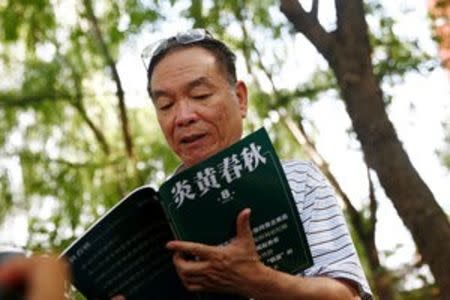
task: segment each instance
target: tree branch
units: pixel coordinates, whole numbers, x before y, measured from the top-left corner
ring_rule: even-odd
[[[14,107],[18,108],[22,107],[25,108],[31,106],[38,105],[44,102],[49,101],[55,101],[62,100],[73,99],[73,96],[67,93],[49,93],[43,92],[45,93],[41,93],[30,95],[19,95],[11,93],[0,93],[0,108],[10,108]]]
[[[82,117],[86,122],[88,126],[93,132],[96,138],[99,142],[104,152],[108,155],[110,152],[110,148],[103,134],[95,125],[92,120],[88,116],[81,99],[79,95],[78,96],[79,91],[77,91],[77,96],[70,95],[69,93],[60,93],[54,94],[46,93],[30,95],[16,95],[7,93],[3,94],[0,94],[0,108],[25,108],[39,104],[48,101],[68,101],[71,105],[75,107]]]
[[[361,41],[367,42],[366,45],[369,45],[367,33],[367,25],[364,18],[365,14],[363,3],[363,1],[359,0],[335,0],[336,13],[337,23],[337,30],[340,40],[345,40],[346,44],[353,45],[352,42],[357,42],[358,46]]]
[[[82,118],[87,124],[94,134],[95,137],[99,143],[103,151],[106,155],[110,155],[110,148],[103,133],[94,123],[89,117],[82,101],[78,101],[77,103],[73,103],[74,108],[79,112]]]
[[[301,122],[295,122],[288,116],[284,116],[283,120],[286,126],[298,142],[304,149],[308,155],[313,161],[321,170],[334,188],[343,201],[350,215],[353,224],[357,227],[362,226],[361,218],[358,212],[351,202],[348,196],[343,190],[335,177],[332,173],[327,162],[319,152],[317,149],[315,144],[310,138],[307,134]]]
[[[313,6],[310,13],[306,12],[298,0],[281,0],[280,10],[294,26],[295,29],[303,34],[307,37],[320,53],[322,53],[327,60],[332,60],[332,49],[334,46],[335,40],[332,34],[327,33],[317,20],[317,12],[318,2],[317,0],[313,1]]]
[[[269,71],[262,61],[262,56],[258,48],[254,45],[253,44],[253,49],[257,55],[258,59],[257,63],[259,68],[261,69],[266,76],[269,81],[271,85],[272,90],[277,96],[279,95],[278,90],[275,84],[272,73]]]
[[[251,40],[248,34],[247,27],[246,29],[244,18],[242,12],[245,8],[243,4],[241,6],[234,10],[233,11],[237,20],[238,20],[243,34],[243,39],[242,50],[245,60],[246,67],[248,73],[252,73],[252,67],[250,61],[250,50],[252,46],[253,40]]]
[[[369,198],[370,224],[371,230],[370,235],[374,236],[375,232],[376,219],[377,205],[373,181],[370,174],[370,169],[366,161],[367,170],[367,174],[369,186]]]
[[[121,80],[119,75],[114,61],[110,53],[105,41],[102,33],[99,26],[98,21],[93,9],[92,4],[90,0],[83,0],[86,11],[88,18],[91,23],[94,33],[107,64],[110,68],[112,73],[113,81],[115,82],[117,90],[116,94],[118,98],[119,113],[122,127],[122,131],[126,150],[128,156],[134,160],[135,158],[132,139],[129,127],[129,125],[124,97],[124,92],[122,86]]]
[[[82,88],[81,79],[79,75],[75,70],[72,64],[68,60],[67,62],[72,69],[72,73],[75,89],[76,87],[76,102],[72,103],[75,108],[80,114],[94,134],[95,137],[99,143],[103,151],[106,155],[110,155],[110,148],[108,143],[103,133],[93,122],[88,115],[84,105],[84,97]]]
[[[60,53],[60,45],[57,40],[53,40],[57,50],[57,55],[62,61],[62,63],[66,64],[72,72],[71,73],[75,89],[75,96],[73,97],[74,101],[69,102],[80,114],[82,118],[87,124],[92,131],[100,146],[105,154],[108,155],[110,154],[110,148],[108,143],[102,131],[95,125],[93,121],[88,115],[84,105],[84,95],[82,87],[82,79],[79,73],[72,62],[66,57]]]
[[[119,157],[113,160],[97,161],[98,162],[93,161],[89,161],[81,162],[73,161],[62,158],[50,158],[42,153],[33,153],[29,151],[21,151],[19,152],[13,152],[1,153],[6,157],[15,157],[19,156],[23,159],[26,159],[31,161],[35,161],[47,163],[55,163],[60,165],[64,165],[73,168],[104,168],[104,167],[118,164],[124,160]]]
[[[318,19],[318,12],[319,0],[313,0],[312,5],[311,11],[310,12],[311,16],[313,16],[317,21]]]
[[[360,215],[351,202],[348,196],[343,190],[335,177],[332,173],[327,162],[319,152],[316,147],[315,144],[305,131],[301,122],[294,122],[288,115],[283,116],[283,120],[286,126],[297,141],[305,150],[308,155],[321,170],[334,188],[343,201],[347,209],[355,228],[361,236],[363,233],[363,224]],[[260,52],[254,47],[255,52],[257,53],[258,61],[258,66],[260,67],[271,83],[271,87],[276,97],[280,97],[280,93],[277,88],[273,79],[272,73],[264,66],[261,57]]]
[[[307,134],[301,122],[294,122],[291,117],[285,114],[282,118],[285,125],[297,141],[303,148],[307,154],[320,169],[333,187],[338,195],[343,201],[352,224],[360,239],[365,239],[366,235],[362,218],[360,214],[354,206],[347,195],[343,190],[336,178],[331,171],[327,162],[326,161],[317,149],[314,141]],[[272,74],[263,64],[259,51],[255,48],[258,59],[258,65],[269,79],[275,97],[279,97],[280,93],[275,85]],[[368,248],[370,246],[364,245]]]

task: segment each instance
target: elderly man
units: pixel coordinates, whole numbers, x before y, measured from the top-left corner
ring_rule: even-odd
[[[174,251],[173,261],[184,285],[191,291],[207,291],[238,294],[248,298],[263,299],[372,299],[371,295],[342,214],[332,191],[318,170],[310,162],[290,161],[282,164],[294,195],[312,253],[314,265],[301,274],[291,275],[269,268],[256,258],[257,254],[249,223],[250,212],[247,208],[236,217],[237,237],[227,246],[215,246],[179,241],[170,241],[166,247]],[[240,139],[243,131],[243,121],[247,112],[248,91],[245,83],[236,79],[235,56],[224,44],[202,29],[194,29],[162,41],[152,48],[145,49],[142,57],[147,58],[148,90],[153,102],[159,124],[170,147],[182,161],[181,169],[189,167],[227,147]],[[195,260],[186,258],[185,252],[195,256]]]

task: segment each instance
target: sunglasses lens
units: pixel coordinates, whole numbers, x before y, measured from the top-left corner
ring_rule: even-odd
[[[212,38],[212,37],[207,30],[196,28],[198,29],[193,29],[183,33],[179,33],[173,37],[166,39],[161,40],[148,46],[144,48],[141,54],[141,57],[143,61],[145,69],[147,70],[153,58],[162,52],[166,50],[173,41],[179,44],[188,44],[203,40],[206,38]]]
[[[153,50],[153,45],[149,45],[147,46],[142,50],[141,57],[144,61],[147,60],[151,57]]]
[[[142,50],[141,54],[141,58],[143,62],[145,69],[147,69],[153,57],[157,55],[166,48],[167,44],[167,40],[163,39],[156,42],[147,46]]]
[[[183,44],[187,44],[202,40],[206,37],[206,31],[202,29],[194,29],[187,32],[179,34],[176,37],[176,41],[179,43]]]

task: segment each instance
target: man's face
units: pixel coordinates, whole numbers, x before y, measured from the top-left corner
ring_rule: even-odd
[[[152,98],[154,103],[159,124],[169,145],[186,166],[191,166],[205,159],[239,140],[242,134],[242,119],[246,116],[247,104],[247,90],[244,82],[237,82],[234,87],[226,80],[226,75],[218,65],[213,54],[201,47],[191,47],[193,48],[180,49],[168,54],[158,63],[153,72],[150,84]]]

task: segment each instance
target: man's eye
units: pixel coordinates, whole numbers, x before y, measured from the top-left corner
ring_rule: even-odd
[[[163,110],[168,110],[171,106],[172,108],[173,102],[164,102],[158,105],[159,109],[160,110],[165,111]]]
[[[212,94],[208,93],[204,94],[199,94],[191,96],[194,98],[192,99],[195,99],[200,100],[209,98]]]

